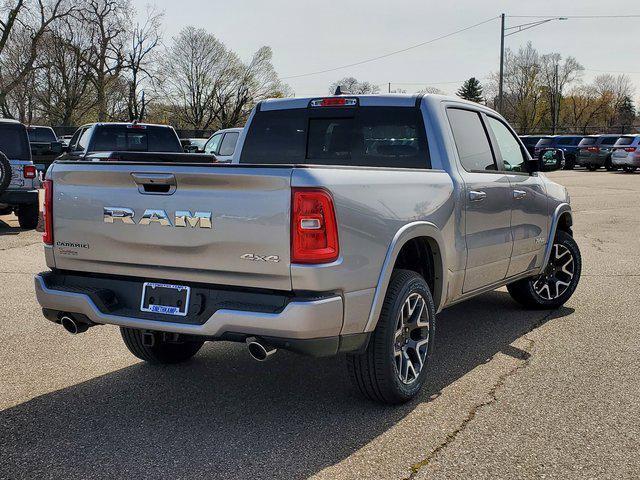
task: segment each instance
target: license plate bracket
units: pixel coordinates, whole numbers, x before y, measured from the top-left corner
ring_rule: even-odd
[[[190,287],[186,286],[161,283],[144,282],[142,290],[140,310],[146,312],[157,313],[176,316],[186,316],[188,312],[189,301],[190,297]]]

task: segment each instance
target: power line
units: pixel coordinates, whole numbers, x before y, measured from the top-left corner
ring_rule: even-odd
[[[610,73],[631,74],[640,74],[640,71],[625,71],[609,70],[589,69],[584,69],[584,70],[589,72]]]
[[[304,77],[331,72],[342,69],[352,67],[379,60],[385,58],[438,41],[455,35],[477,27],[492,21],[499,17],[495,16],[478,23],[465,27],[455,31],[432,39],[424,42],[378,56],[364,60],[332,68],[306,73],[281,77],[282,80]]]
[[[630,15],[562,15],[546,16],[524,15],[507,15],[507,17],[512,18],[537,18],[542,19],[555,18],[560,17],[570,19],[590,19],[613,18],[640,18],[640,14],[634,14]]]

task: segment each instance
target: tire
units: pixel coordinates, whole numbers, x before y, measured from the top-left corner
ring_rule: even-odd
[[[138,358],[153,364],[174,364],[184,362],[193,357],[200,349],[204,342],[193,341],[187,342],[170,342],[165,340],[161,332],[147,332],[126,327],[120,327],[121,334],[124,342],[131,353]],[[153,345],[150,346],[143,343],[143,333],[152,333],[154,340]]]
[[[0,151],[0,194],[2,194],[8,187],[11,181],[12,173],[11,165],[7,157]]]
[[[433,351],[435,328],[435,307],[429,287],[422,276],[410,270],[395,270],[392,274],[376,328],[364,353],[347,355],[347,366],[351,379],[355,386],[364,397],[377,402],[391,405],[405,403],[417,395],[426,381],[428,361]],[[408,364],[412,364],[413,372],[409,369]],[[418,365],[417,373],[413,361]],[[413,324],[411,331],[405,331]],[[414,314],[419,307],[419,313]]]
[[[616,168],[612,163],[612,161],[611,157],[607,157],[607,158],[604,165],[607,171],[613,171],[617,170],[617,166]]]
[[[588,166],[587,164],[587,169],[590,171],[596,171],[599,167],[597,165],[589,164]]]
[[[563,231],[558,231],[552,248],[552,252],[548,267],[543,274],[533,277],[522,279],[506,286],[513,299],[527,308],[536,309],[556,309],[563,305],[573,294],[578,284],[581,273],[581,255],[577,244],[571,235]],[[568,252],[571,257],[570,261],[565,259]],[[568,271],[573,271],[570,276]]]
[[[576,163],[576,159],[574,155],[567,155],[564,170],[573,170],[575,167]]]
[[[631,173],[635,172],[635,171],[637,167],[628,166],[624,166],[623,169],[626,173]]]
[[[20,227],[23,229],[31,230],[36,228],[38,224],[39,218],[39,204],[27,204],[25,205],[20,205],[17,211],[17,215]]]

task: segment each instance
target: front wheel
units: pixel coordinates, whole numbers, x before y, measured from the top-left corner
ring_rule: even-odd
[[[363,396],[377,402],[385,404],[398,404],[406,402],[417,395],[426,381],[427,370],[426,366],[433,349],[435,329],[435,306],[430,290],[423,277],[413,271],[403,270],[395,270],[392,275],[377,325],[365,353],[347,356],[347,365],[352,381]]]
[[[184,362],[194,356],[200,349],[204,342],[198,341],[181,341],[172,339],[170,334],[164,334],[160,332],[147,332],[122,326],[120,329],[123,340],[130,352],[135,356],[150,363],[161,364],[172,364]]]
[[[563,231],[558,231],[552,247],[548,265],[540,275],[523,279],[506,286],[512,298],[527,308],[540,309],[555,309],[563,305],[573,294],[578,284],[581,273],[581,255],[577,244],[571,235]]]

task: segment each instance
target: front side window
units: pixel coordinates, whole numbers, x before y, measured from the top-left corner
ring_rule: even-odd
[[[218,147],[219,146],[223,136],[222,134],[218,134],[214,135],[210,138],[205,146],[204,151],[207,154],[213,154],[217,153]]]
[[[487,117],[490,127],[493,132],[501,154],[505,171],[516,172],[522,172],[527,173],[526,166],[526,161],[519,143],[516,138],[503,122],[493,117]]]
[[[451,126],[460,161],[465,170],[472,172],[485,171],[493,171],[497,170],[490,144],[485,130],[478,113],[473,111],[454,108],[449,108],[447,111],[448,118]]]
[[[79,151],[84,151],[88,148],[89,141],[91,134],[92,128],[88,128],[82,132],[78,141],[77,145],[74,149],[74,150]]]

